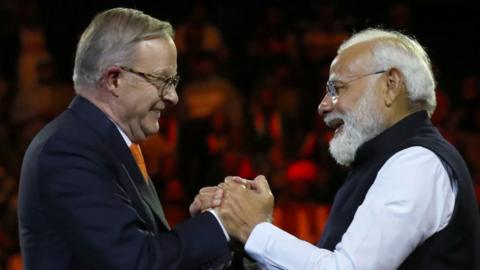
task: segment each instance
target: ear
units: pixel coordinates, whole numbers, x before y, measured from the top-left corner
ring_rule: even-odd
[[[390,107],[401,93],[403,89],[403,76],[401,72],[397,69],[396,68],[392,68],[386,72],[387,81],[386,82],[386,88],[384,94],[384,102],[387,107]]]
[[[108,91],[111,94],[116,97],[118,97],[119,80],[121,72],[120,68],[116,66],[112,66],[110,67],[109,67],[103,72],[102,77],[102,82],[104,86],[104,89]]]

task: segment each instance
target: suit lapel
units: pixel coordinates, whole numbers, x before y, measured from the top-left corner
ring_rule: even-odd
[[[117,159],[119,159],[119,163],[122,165],[123,169],[126,173],[126,177],[120,180],[125,182],[131,187],[132,187],[135,194],[139,199],[142,206],[142,210],[146,212],[149,217],[149,221],[154,225],[154,231],[158,233],[158,225],[153,214],[157,214],[152,207],[149,197],[147,185],[143,179],[143,176],[128,148],[125,142],[114,125],[114,129],[112,129],[109,143],[109,148],[112,152],[112,156]],[[162,215],[163,217],[163,210]],[[161,218],[158,219],[162,220]]]
[[[155,193],[152,193],[153,186],[149,187],[151,185],[151,181],[149,181],[150,185],[146,183],[141,172],[125,142],[121,136],[117,128],[115,127],[112,129],[109,143],[111,147],[109,147],[116,155],[124,165],[130,176],[134,186],[135,186],[142,199],[146,203],[149,208],[157,217],[162,223],[162,225],[169,229],[169,226],[164,214],[162,206],[158,198]]]
[[[144,180],[144,187],[146,187],[145,191],[141,193],[143,194],[142,195],[152,210],[157,216],[165,227],[168,229],[170,229],[168,222],[166,218],[159,198],[156,192],[155,188],[153,184],[150,179],[147,185]]]
[[[127,177],[119,177],[119,182],[129,195],[132,202],[141,216],[146,222],[152,226],[153,231],[158,232],[158,227],[152,212],[153,212],[167,230],[169,226],[164,214],[162,206],[151,181],[149,185],[145,182],[143,176],[134,159],[128,147],[114,123],[100,110],[86,99],[76,96],[69,107],[78,117],[86,121],[94,130],[98,131],[110,150],[111,157],[115,160],[119,160],[119,169],[126,172]]]

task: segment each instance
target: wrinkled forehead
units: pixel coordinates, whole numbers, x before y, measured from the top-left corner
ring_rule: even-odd
[[[331,64],[330,71],[329,80],[339,80],[342,78],[368,73],[373,71],[374,67],[374,61],[373,56],[372,47],[370,43],[366,42],[354,45],[344,50],[335,57]]]

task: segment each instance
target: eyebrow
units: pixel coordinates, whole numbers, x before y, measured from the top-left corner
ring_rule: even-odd
[[[357,76],[354,74],[350,75],[342,76],[341,77],[333,75],[335,76],[332,77],[334,78],[328,79],[334,83],[340,83],[344,84],[348,83],[344,81],[348,81],[351,78]]]
[[[177,74],[171,75],[168,74],[164,72],[162,73],[153,73],[151,74],[158,78],[167,79],[176,75]]]
[[[177,75],[178,73],[175,69],[173,73],[172,71],[167,68],[160,68],[162,69],[154,70],[152,73],[153,75],[161,77],[169,77]]]
[[[334,79],[330,79],[328,80],[335,84],[343,84],[347,83],[340,78],[332,78]]]
[[[333,82],[340,81],[341,81],[341,75],[340,77],[338,73],[333,73],[331,77],[329,75],[329,79],[328,80]]]

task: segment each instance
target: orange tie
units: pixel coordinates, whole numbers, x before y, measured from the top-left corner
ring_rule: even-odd
[[[130,147],[130,150],[143,176],[145,181],[148,182],[148,175],[145,163],[141,150],[140,146],[138,144],[132,143]]]

